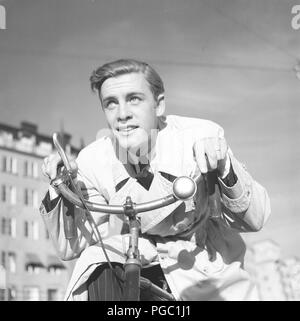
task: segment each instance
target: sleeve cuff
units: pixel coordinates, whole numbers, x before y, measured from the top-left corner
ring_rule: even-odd
[[[219,181],[222,193],[226,196],[231,199],[238,199],[243,193],[243,188],[240,181],[238,180],[236,180],[235,184],[231,186],[227,186],[224,182],[224,179],[220,179],[219,177]]]
[[[235,213],[240,213],[245,211],[248,209],[252,195],[252,185],[250,177],[243,165],[242,165],[231,155],[230,155],[232,171],[236,176],[236,181],[233,186],[229,186],[225,184],[223,180],[219,177],[218,179],[219,185],[222,195],[221,199],[224,206],[232,212]]]
[[[222,182],[228,187],[233,187],[237,182],[237,177],[233,169],[231,161],[229,157],[228,158],[228,159],[230,161],[226,162],[230,164],[226,165],[226,168],[228,165],[228,170],[226,170],[226,172],[221,178]]]

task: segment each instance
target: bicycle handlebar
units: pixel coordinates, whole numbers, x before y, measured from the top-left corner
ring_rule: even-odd
[[[71,175],[71,167],[68,159],[59,141],[59,135],[55,132],[53,135],[53,141],[62,160],[65,167],[66,173],[54,179],[52,183],[67,200],[76,205],[82,208],[87,208],[92,211],[113,214],[124,214],[125,212],[124,205],[112,205],[93,203],[85,200],[84,204],[78,195],[71,191],[65,183],[65,178]],[[148,202],[137,204],[133,203],[132,208],[135,213],[139,213],[149,211],[169,205],[179,200],[187,200],[191,198],[195,195],[197,188],[197,179],[195,180],[187,176],[182,176],[175,179],[173,183],[173,193],[165,197]]]
[[[133,204],[133,210],[137,213],[145,212],[169,205],[177,201],[177,198],[171,194],[167,196],[153,201],[137,204]],[[104,204],[94,203],[87,201],[84,202],[90,211],[107,213],[112,214],[124,214],[124,205],[110,205]],[[63,196],[72,203],[78,207],[85,208],[85,207],[79,197],[73,192],[63,183],[55,183],[58,184],[56,187]]]

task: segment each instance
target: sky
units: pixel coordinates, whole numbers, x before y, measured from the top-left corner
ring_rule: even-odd
[[[150,0],[8,0],[0,2],[6,9],[6,30],[0,30],[0,122],[19,127],[21,121],[29,121],[37,124],[40,133],[50,135],[61,128],[72,135],[73,144],[79,146],[81,140],[88,144],[96,138],[97,131],[106,125],[97,96],[90,91],[89,78],[92,71],[104,63],[115,59],[127,57],[147,61],[159,72],[165,82],[167,113],[213,120],[224,128],[226,138],[236,157],[245,164],[253,177],[267,189],[271,200],[272,213],[266,225],[260,232],[243,235],[248,244],[270,237],[281,246],[283,257],[295,255],[300,257],[300,203],[299,199],[300,181],[299,169],[300,81],[293,70],[300,60],[300,30],[294,30],[291,25],[293,5],[300,4],[300,0]]]

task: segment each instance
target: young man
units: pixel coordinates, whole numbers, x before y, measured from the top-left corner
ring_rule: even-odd
[[[141,231],[140,250],[144,266],[154,263],[154,268],[144,268],[142,273],[150,277],[154,275],[155,282],[165,281],[176,300],[258,300],[256,291],[243,267],[245,245],[238,232],[257,231],[261,229],[270,213],[269,198],[264,188],[254,180],[233,155],[224,137],[224,130],[212,121],[176,116],[164,116],[165,104],[163,82],[154,69],[145,63],[134,60],[119,60],[104,65],[94,71],[90,79],[92,89],[98,93],[102,107],[109,129],[105,135],[82,150],[76,161],[78,168],[77,183],[87,200],[98,203],[123,204],[129,194],[135,203],[150,201],[170,194],[175,177],[186,175],[194,178],[201,175],[193,200],[181,201],[141,215]],[[122,298],[120,287],[92,233],[87,221],[85,211],[70,205],[50,186],[41,206],[41,213],[59,255],[64,261],[78,258],[66,295],[66,300],[117,300]],[[105,244],[110,261],[114,264],[116,273],[121,276],[124,259],[124,246],[127,237],[123,220],[113,215],[92,213]],[[212,215],[204,175],[215,170],[220,191],[218,195],[221,206],[219,212]],[[66,210],[74,212],[77,235],[71,239],[65,239],[62,214]],[[55,179],[60,158],[56,153],[44,159],[43,172],[50,179]]]

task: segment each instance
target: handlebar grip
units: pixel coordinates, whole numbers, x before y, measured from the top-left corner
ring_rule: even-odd
[[[208,172],[207,173],[207,179],[208,193],[210,196],[214,194],[215,192],[215,185],[217,181],[217,174],[216,170]]]
[[[76,229],[74,215],[74,206],[67,198],[62,195],[64,201],[63,204],[63,216],[64,228],[65,238],[67,239],[71,239],[75,237],[76,235]],[[58,178],[63,177],[65,176],[65,172],[64,174],[65,169],[63,169],[63,163],[58,165],[57,170],[57,176]]]
[[[208,196],[208,200],[210,211],[210,217],[216,218],[220,217],[221,209],[220,195],[219,188],[217,185],[218,179],[217,172],[215,169],[214,171],[208,172],[207,175],[207,180]]]

